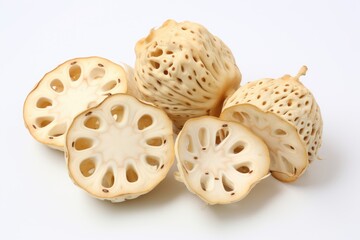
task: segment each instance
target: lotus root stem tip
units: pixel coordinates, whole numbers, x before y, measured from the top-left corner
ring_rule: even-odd
[[[301,76],[305,76],[308,69],[307,66],[303,65],[300,69],[296,76],[297,79],[298,77],[298,80]]]

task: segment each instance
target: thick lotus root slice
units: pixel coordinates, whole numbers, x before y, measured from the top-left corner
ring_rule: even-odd
[[[116,94],[104,100],[101,104],[82,113],[76,117],[69,129],[66,139],[66,152],[68,171],[75,184],[79,186],[96,198],[109,200],[113,202],[119,202],[137,197],[150,191],[164,179],[174,161],[174,145],[172,127],[172,123],[165,112],[153,106],[139,102],[136,98],[128,95]]]
[[[190,22],[184,22],[178,23],[172,20],[168,20],[159,28],[155,30],[153,29],[147,37],[138,41],[135,48],[136,54],[135,81],[142,98],[147,101],[151,102],[165,110],[180,130],[185,121],[190,118],[206,115],[211,115],[218,116],[221,110],[222,104],[225,98],[234,92],[239,86],[241,79],[241,75],[230,50],[218,37],[214,36],[205,28],[198,24]]]
[[[90,107],[97,105],[107,97],[112,94],[119,93],[123,93],[127,91],[128,72],[125,72],[123,67],[116,64],[106,59],[98,57],[90,57],[86,58],[78,58],[67,61],[45,75],[35,87],[28,96],[25,102],[23,111],[25,124],[32,136],[38,141],[58,150],[63,150],[65,142],[65,135],[69,126],[76,115]]]
[[[180,181],[184,182],[188,189],[209,204],[226,204],[238,201],[245,197],[258,182],[269,175],[270,158],[267,147],[263,141],[245,127],[237,123],[225,121],[212,117],[205,116],[188,120],[179,134],[176,140],[175,149],[179,173],[177,177]]]
[[[263,139],[270,149],[271,165],[270,169],[274,177],[285,182],[295,181],[305,170],[310,162],[317,158],[317,154],[318,150],[321,145],[321,140],[323,123],[319,107],[310,91],[299,81],[300,75],[305,75],[307,69],[304,65],[295,77],[286,75],[278,79],[263,79],[249,83],[237,90],[225,103],[221,117],[223,119],[236,121],[242,123]]]

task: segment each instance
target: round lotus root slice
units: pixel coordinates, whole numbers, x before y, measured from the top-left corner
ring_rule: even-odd
[[[113,202],[119,202],[137,197],[150,191],[164,179],[173,163],[174,159],[174,144],[172,128],[172,123],[164,111],[158,108],[141,102],[132,96],[121,94],[115,94],[104,100],[101,104],[82,113],[76,117],[69,129],[66,139],[66,155],[69,174],[76,184],[96,198],[109,200]]]
[[[185,183],[186,187],[193,193],[197,195],[208,204],[226,204],[238,201],[245,197],[258,182],[269,175],[270,158],[268,149],[264,142],[244,126],[234,122],[220,120],[214,117],[204,116],[205,117],[194,118],[187,121],[177,137],[175,145],[175,151],[177,159],[177,165],[179,172],[176,178]]]
[[[193,117],[208,115],[218,116],[220,114],[222,105],[225,98],[233,93],[239,86],[241,79],[241,74],[236,64],[233,56],[229,48],[217,37],[211,34],[206,28],[196,23],[186,21],[178,23],[172,20],[168,20],[158,29],[152,29],[148,36],[138,41],[135,48],[136,54],[135,80],[139,92],[143,99],[156,105],[164,110],[174,122],[175,126],[180,130],[186,120]]]
[[[274,177],[281,181],[288,182],[295,181],[305,170],[310,162],[317,158],[317,154],[318,150],[321,145],[321,140],[323,123],[319,107],[310,91],[300,82],[299,78],[306,73],[307,67],[303,66],[295,77],[287,75],[277,79],[264,79],[248,83],[236,91],[225,103],[221,117],[223,119],[235,121],[239,122],[249,128],[257,135],[263,139],[269,148],[271,159],[271,165],[270,169]]]
[[[69,126],[76,115],[89,108],[98,104],[111,94],[120,93],[125,93],[127,89],[128,74],[123,67],[116,64],[106,59],[98,57],[90,57],[86,58],[78,58],[67,61],[60,65],[50,72],[45,75],[26,98],[23,111],[25,124],[32,136],[38,141],[58,150],[63,150],[65,142],[65,135]]]

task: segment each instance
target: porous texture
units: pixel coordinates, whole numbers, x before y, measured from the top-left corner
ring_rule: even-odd
[[[98,104],[110,95],[117,93],[125,93],[127,90],[127,83],[129,80],[129,74],[125,71],[123,67],[103,58],[97,57],[89,57],[87,58],[78,58],[67,61],[45,75],[39,82],[26,98],[23,111],[25,124],[32,136],[38,141],[58,150],[63,150],[64,146],[66,133],[74,117],[81,112],[89,108]]]
[[[96,198],[119,202],[135,198],[150,191],[164,179],[173,163],[174,159],[174,144],[172,128],[172,123],[165,112],[153,106],[142,103],[132,96],[121,94],[117,94],[109,97],[98,106],[89,109],[77,116],[70,127],[66,139],[66,156],[69,175],[76,184]]]
[[[176,139],[175,149],[177,160],[177,165],[179,172],[177,179],[183,182],[191,192],[197,195],[208,204],[226,204],[238,201],[245,197],[256,184],[262,179],[268,176],[269,171],[270,159],[268,149],[263,141],[245,127],[237,123],[227,121],[223,121],[213,117],[205,117],[194,118],[187,121]]]
[[[190,118],[206,115],[217,115],[220,113],[223,100],[237,89],[240,83],[241,75],[230,49],[217,37],[212,35],[207,29],[200,25],[192,22],[184,22],[178,23],[172,20],[167,20],[160,28],[151,30],[150,34],[145,38],[138,41],[135,48],[136,54],[135,79],[137,87],[142,98],[147,101],[151,102],[165,110],[180,130],[186,120]]]
[[[276,121],[285,128],[287,124],[294,128],[297,133],[297,139],[304,145],[306,160],[310,162],[317,158],[317,152],[321,145],[321,140],[323,123],[319,107],[312,93],[299,81],[299,77],[306,73],[307,68],[304,66],[300,71],[298,75],[294,77],[287,75],[277,79],[263,79],[249,83],[238,89],[232,96],[227,99],[223,109],[222,118],[236,120],[235,112],[240,113],[240,118],[238,114],[238,120],[256,132],[266,131],[265,127],[261,127],[254,121],[246,121],[246,118],[254,117],[253,115],[260,114],[257,119],[264,119],[264,125],[276,131],[273,125],[269,124]],[[292,141],[287,134],[290,134],[291,129],[282,133],[280,127],[274,134],[285,139]],[[304,163],[304,169],[297,169],[297,171],[291,174],[287,173],[289,182],[291,178],[294,180],[300,175],[306,167]],[[276,162],[280,160],[273,158],[280,158],[273,152],[272,160]],[[275,115],[279,120],[275,118],[268,119],[270,115]],[[253,107],[252,113],[245,109],[250,109],[249,105]],[[269,146],[273,144],[265,140]],[[276,172],[280,169],[270,169]],[[288,148],[294,148],[291,144]],[[291,162],[296,160],[287,159]],[[246,113],[241,115],[241,111]],[[267,115],[261,114],[266,113]]]

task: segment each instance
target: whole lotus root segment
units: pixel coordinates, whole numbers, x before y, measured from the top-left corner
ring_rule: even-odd
[[[295,181],[305,170],[310,162],[317,158],[317,154],[318,150],[321,145],[321,140],[323,123],[319,107],[310,91],[301,83],[299,79],[301,75],[305,75],[307,69],[304,65],[295,77],[286,75],[278,79],[264,79],[248,83],[239,89],[230,97],[226,101],[220,118],[239,122],[249,128],[257,135],[262,138],[269,147],[271,159],[271,165],[270,169],[274,177],[285,182]]]
[[[209,204],[226,204],[238,201],[245,197],[258,182],[269,175],[270,159],[268,149],[264,142],[245,127],[235,122],[223,121],[213,117],[203,116],[205,117],[194,118],[187,121],[176,139],[175,149],[177,160],[177,165],[179,172],[177,176],[180,181],[184,182],[188,189]]]
[[[65,142],[65,135],[74,117],[81,112],[89,108],[98,104],[111,94],[120,93],[125,93],[127,90],[127,83],[129,79],[128,70],[126,73],[123,67],[116,64],[106,59],[98,57],[89,57],[87,58],[78,58],[67,61],[45,75],[26,98],[23,111],[25,124],[32,136],[38,141],[59,150],[63,150]]]
[[[135,48],[136,54],[135,79],[137,87],[143,99],[160,107],[167,113],[174,122],[175,126],[180,129],[188,118],[209,115],[219,116],[222,105],[225,98],[233,93],[239,86],[241,79],[241,75],[230,50],[218,37],[214,36],[205,28],[201,25],[191,22],[184,22],[178,23],[172,20],[167,20],[160,28],[151,30],[150,34],[145,38],[138,41]]]
[[[75,184],[79,186],[96,198],[110,200],[114,202],[119,202],[137,197],[150,191],[164,179],[174,161],[174,145],[172,127],[172,123],[165,112],[153,106],[142,103],[131,95],[117,94],[109,97],[96,107],[88,109],[75,118],[69,129],[66,139],[66,151],[68,171]]]

